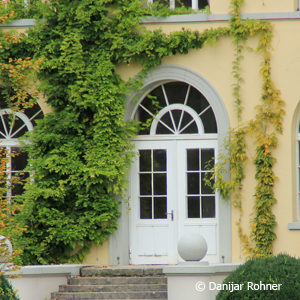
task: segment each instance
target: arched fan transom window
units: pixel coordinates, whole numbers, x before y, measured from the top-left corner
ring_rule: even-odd
[[[140,125],[139,135],[171,135],[196,134],[217,133],[217,125],[214,113],[211,106],[203,95],[191,85],[181,82],[169,82],[160,85],[151,91],[138,105],[134,116],[135,120],[140,121],[141,127]]]
[[[2,189],[1,196],[6,197],[10,200],[23,192],[24,183],[29,176],[28,172],[23,171],[27,164],[27,153],[22,151],[20,145],[19,138],[24,136],[25,132],[32,131],[36,120],[43,117],[43,113],[39,105],[36,104],[31,107],[25,109],[21,112],[15,112],[8,108],[0,109],[0,152],[1,158],[6,158],[6,166],[5,170],[1,170],[0,183]],[[4,100],[1,106],[6,106]]]

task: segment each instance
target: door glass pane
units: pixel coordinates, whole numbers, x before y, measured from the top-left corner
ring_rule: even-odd
[[[167,170],[166,165],[167,160],[166,157],[166,150],[153,150],[153,161],[154,159],[153,167],[154,171],[165,171]]]
[[[166,219],[167,217],[167,198],[165,197],[154,197],[154,219]]]
[[[154,195],[166,195],[167,193],[167,188],[166,173],[155,173],[153,174],[154,188]]]
[[[152,197],[140,197],[140,218],[143,219],[152,219]]]
[[[151,171],[151,150],[140,150],[139,153],[139,161],[140,171]]]
[[[212,174],[209,170],[213,167],[214,161],[214,156],[215,152],[213,148],[206,148],[202,149],[186,149],[187,169],[186,175],[187,177],[187,214],[188,218],[215,218],[215,194],[213,190],[210,186],[206,184],[204,179],[209,178]],[[215,180],[211,180],[211,186],[213,186]]]
[[[201,204],[202,212],[202,218],[214,218],[215,216],[215,197],[213,196],[203,196],[202,199],[202,206]]]
[[[190,171],[198,171],[199,169],[199,149],[187,149],[187,170]]]
[[[188,211],[188,218],[200,218],[200,197],[188,197],[187,209]]]
[[[188,189],[188,194],[191,195],[199,194],[200,193],[199,182],[199,173],[187,173],[187,178],[188,186],[187,191]]]
[[[214,183],[214,179],[210,180],[211,186],[206,183],[204,179],[205,179],[205,176],[207,179],[210,178],[211,174],[211,172],[204,172],[206,173],[201,173],[201,193],[204,194],[214,194],[214,192],[212,188]]]
[[[151,180],[152,178],[152,174],[140,174],[140,195],[152,195],[152,184]]]
[[[201,169],[204,170],[211,170],[213,168],[214,164],[214,149],[201,149]]]
[[[167,218],[167,151],[164,149],[146,149],[138,151],[140,155],[139,162],[139,171],[140,169],[139,177],[140,183],[139,181],[140,203],[140,219],[163,219]],[[152,196],[157,195],[156,198]]]

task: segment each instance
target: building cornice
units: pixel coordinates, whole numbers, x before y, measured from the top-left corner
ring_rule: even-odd
[[[151,16],[143,17],[141,23],[144,24],[161,24],[184,23],[191,23],[214,22],[228,22],[231,17],[229,14],[214,14],[198,13],[193,14],[179,15],[173,15],[166,17],[157,17]],[[268,20],[275,20],[273,21],[282,20],[300,20],[300,11],[296,11],[294,12],[285,12],[263,13],[248,13],[240,14],[243,20],[249,19]],[[20,19],[18,20],[14,20],[11,22],[3,24],[0,24],[0,28],[15,28],[32,27],[38,23],[35,19]]]
[[[174,15],[166,17],[155,17],[151,16],[142,18],[142,24],[159,24],[182,23],[190,23],[213,22],[228,22],[231,17],[229,14],[218,14],[194,13],[196,14],[180,15]],[[240,14],[243,20],[249,19],[268,20],[296,20],[300,19],[300,14],[299,10],[294,12],[286,12],[264,13],[248,13]]]

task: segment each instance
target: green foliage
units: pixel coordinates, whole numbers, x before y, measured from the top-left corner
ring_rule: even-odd
[[[40,87],[54,111],[39,122],[31,137],[32,144],[27,147],[30,157],[29,169],[33,174],[34,183],[28,185],[23,197],[25,207],[18,217],[19,223],[29,228],[17,242],[24,251],[22,257],[24,263],[56,263],[70,261],[80,261],[92,243],[100,244],[117,228],[118,206],[116,196],[126,189],[126,173],[133,156],[130,140],[136,133],[136,124],[124,120],[126,96],[130,90],[140,88],[144,74],[161,63],[164,57],[179,54],[187,54],[190,49],[200,49],[204,46],[215,44],[220,38],[231,36],[235,46],[235,59],[233,63],[234,80],[233,93],[238,122],[242,121],[241,64],[247,39],[259,35],[259,45],[256,52],[263,56],[261,72],[263,80],[262,105],[257,108],[257,116],[248,124],[232,130],[228,144],[228,153],[215,168],[216,186],[224,196],[233,195],[233,204],[242,211],[242,191],[244,175],[244,166],[248,161],[246,151],[246,138],[255,135],[257,142],[257,157],[255,161],[257,168],[256,212],[263,215],[253,219],[251,241],[256,244],[252,246],[239,225],[239,232],[248,249],[260,256],[270,255],[274,234],[275,219],[271,213],[267,214],[275,201],[272,192],[274,175],[272,169],[274,160],[270,152],[277,146],[276,134],[282,131],[283,103],[270,78],[270,45],[273,32],[268,22],[241,20],[240,13],[241,0],[232,0],[232,17],[228,26],[208,29],[201,33],[184,29],[166,35],[160,30],[149,31],[139,24],[143,16],[163,16],[171,14],[169,8],[162,9],[159,3],[149,7],[138,0],[63,0],[52,0],[42,5],[36,0],[35,11],[45,19],[28,32],[21,43],[13,50],[15,57],[22,53],[41,60],[39,76]],[[116,72],[118,64],[138,62],[144,68],[136,79],[124,82]],[[268,194],[264,193],[264,182],[259,173],[263,169],[270,177],[268,183]],[[231,180],[227,180],[225,172],[229,163]],[[15,0],[9,5],[18,5]]]
[[[18,19],[35,18],[39,18],[42,16],[42,12],[43,8],[45,5],[42,1],[38,0],[32,0],[28,1],[20,0],[7,0],[9,1],[5,1],[5,5],[1,9],[1,15],[8,15],[12,14],[10,19]]]
[[[236,223],[245,256],[266,257],[272,255],[272,248],[273,242],[276,238],[275,230],[276,224],[275,216],[272,212],[272,208],[276,201],[273,190],[276,177],[272,169],[276,159],[272,156],[272,150],[276,148],[278,143],[277,134],[282,133],[282,127],[283,117],[285,113],[283,108],[284,103],[280,97],[280,93],[275,87],[271,78],[271,54],[272,28],[269,22],[254,20],[242,20],[240,16],[241,6],[244,0],[231,0],[230,34],[234,38],[235,54],[233,65],[233,94],[237,119],[239,126],[231,130],[229,140],[225,146],[229,156],[221,156],[219,161],[216,165],[213,173],[216,178],[215,186],[225,198],[231,196],[232,204],[240,211],[240,216]],[[259,37],[256,52],[262,56],[260,72],[263,81],[262,88],[261,104],[256,107],[257,113],[254,119],[241,125],[243,106],[241,92],[241,87],[243,83],[241,63],[248,39],[255,36]],[[251,231],[249,236],[243,232],[241,224],[243,213],[243,190],[244,166],[248,162],[246,149],[249,139],[252,143],[254,138],[257,145],[254,162],[256,169],[255,178],[257,182],[254,205],[254,217],[251,221]],[[230,180],[226,174],[226,164],[230,164]]]
[[[138,89],[145,74],[152,68],[160,64],[163,57],[179,53],[184,54],[191,48],[200,49],[203,45],[228,35],[229,30],[224,28],[207,30],[202,34],[186,30],[167,35],[158,30],[149,32],[139,24],[142,16],[154,14],[153,7],[146,7],[138,0],[112,1],[75,0],[71,1],[50,1],[48,7],[43,12],[45,21],[33,28],[24,39],[24,43],[35,57],[41,59],[39,78],[41,84],[40,88],[47,96],[48,102],[55,111],[45,116],[44,120],[39,122],[31,137],[32,144],[27,147],[30,156],[28,169],[34,174],[32,183],[27,185],[23,198],[25,207],[18,216],[19,222],[28,228],[21,239],[16,242],[23,251],[22,255],[23,263],[55,263],[71,261],[81,261],[92,243],[101,244],[117,227],[117,220],[119,216],[117,194],[121,194],[126,188],[126,174],[133,157],[130,139],[135,135],[137,128],[135,123],[125,122],[124,118],[126,95],[131,88]],[[135,61],[143,65],[143,70],[137,80],[125,82],[117,75],[116,70],[119,63],[128,63]]]
[[[233,272],[222,282],[225,283],[243,284],[243,289],[233,291],[227,290],[223,290],[219,292],[216,298],[218,300],[233,299],[260,299],[265,300],[272,299],[279,300],[300,299],[300,260],[286,255],[281,254],[275,257],[253,259],[248,261]],[[248,289],[248,282],[253,283],[260,284],[260,282],[264,284],[281,284],[280,289],[278,290],[254,290]]]
[[[5,275],[0,275],[0,296],[1,300],[18,300],[20,299],[16,296],[14,291],[11,285],[8,281],[4,276]]]
[[[257,245],[254,250],[256,257],[263,257],[272,255],[272,243],[276,237],[274,230],[276,224],[275,220],[275,216],[272,212],[272,206],[276,201],[273,189],[275,179],[272,168],[274,163],[274,159],[270,152],[265,153],[265,147],[259,146],[257,150],[257,155],[255,160],[256,170],[256,175],[257,183],[255,196],[256,200],[255,205],[255,216],[252,225],[253,230],[252,231],[253,239]]]
[[[92,148],[83,131],[87,128],[78,122],[74,122],[74,114],[65,111],[61,111],[54,114],[49,114],[37,127],[29,151],[31,155],[29,162],[35,173],[35,183],[27,185],[27,190],[24,196],[26,200],[24,210],[17,216],[22,219],[28,227],[20,243],[24,251],[22,255],[23,263],[50,263],[65,262],[69,260],[80,261],[92,242],[100,244],[117,228],[118,208],[118,202],[108,189],[112,189],[119,184],[117,179],[125,176],[119,175],[114,162],[110,161],[106,165],[98,166],[103,162],[97,153],[94,162],[93,169],[89,167]],[[99,151],[106,158],[121,160],[122,154],[113,152],[114,157]],[[102,146],[108,153],[110,148]],[[98,171],[93,174],[94,168]]]

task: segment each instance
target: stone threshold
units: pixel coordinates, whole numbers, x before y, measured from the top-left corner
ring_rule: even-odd
[[[241,264],[229,263],[215,264],[211,264],[204,262],[186,262],[184,263],[180,263],[177,265],[171,266],[167,266],[163,267],[163,273],[164,273],[168,276],[174,276],[178,275],[182,276],[195,275],[205,275],[220,274],[224,274],[229,273],[237,269]]]

